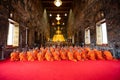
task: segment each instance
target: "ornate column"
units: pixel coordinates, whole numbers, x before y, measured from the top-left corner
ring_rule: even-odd
[[[28,27],[25,28],[26,34],[26,39],[25,43],[27,44],[25,46],[27,49],[28,45]]]
[[[2,51],[0,60],[4,60],[5,59],[4,56],[4,51],[5,47],[3,45],[2,47]]]

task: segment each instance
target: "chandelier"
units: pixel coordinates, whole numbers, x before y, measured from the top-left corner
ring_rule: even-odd
[[[62,1],[60,0],[55,0],[54,3],[57,7],[60,7],[62,5]]]
[[[58,13],[56,19],[58,22],[61,18],[59,14]]]

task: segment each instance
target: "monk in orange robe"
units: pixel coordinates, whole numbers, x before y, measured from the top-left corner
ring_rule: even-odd
[[[86,54],[90,51],[92,50],[88,47],[85,47],[84,50]]]
[[[56,50],[52,47],[50,47],[50,52],[54,52]]]
[[[74,52],[74,58],[79,61],[80,59],[81,61],[81,54],[80,50],[78,50]]]
[[[56,50],[53,52],[52,53],[54,60],[61,60],[59,56],[60,54],[58,50]]]
[[[113,60],[113,57],[110,51],[106,50],[104,51],[103,52],[104,56],[106,60]]]
[[[90,50],[87,55],[88,59],[92,60],[96,60],[96,58],[94,50]]]
[[[61,50],[60,53],[60,57],[62,60],[66,60],[67,58],[66,52],[63,50]]]
[[[39,51],[38,49],[34,49],[33,52],[33,56],[36,61],[37,59],[37,55]]]
[[[17,51],[13,51],[10,55],[10,60],[13,61],[18,61],[19,59],[19,52]]]
[[[41,50],[37,55],[38,61],[43,61],[44,59],[44,55]]]
[[[81,59],[84,60],[88,60],[87,57],[87,53],[83,50],[82,49],[81,55]]]
[[[67,54],[68,58],[68,60],[73,61],[77,62],[76,61],[78,60],[74,59],[73,53],[70,49]]]
[[[27,61],[27,53],[25,52],[21,52],[19,55],[20,61]]]
[[[32,51],[27,51],[27,57],[28,61],[34,61],[35,60],[34,55]]]
[[[100,60],[104,60],[104,58],[102,54],[102,51],[96,50],[95,50],[94,51],[96,55],[96,59]]]
[[[48,51],[45,53],[45,59],[48,61],[53,61],[53,60],[50,50],[46,50]]]

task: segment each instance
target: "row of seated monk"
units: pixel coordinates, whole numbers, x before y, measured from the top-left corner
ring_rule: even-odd
[[[35,60],[42,61],[46,60],[44,61],[49,61],[64,60],[77,61],[92,60],[116,60],[113,56],[111,52],[107,50],[102,50],[92,49],[88,47],[79,47],[75,46],[75,47],[70,46],[68,47],[45,47],[35,48],[33,49],[20,51],[16,50],[13,51],[10,56],[12,62],[13,61],[33,61]]]

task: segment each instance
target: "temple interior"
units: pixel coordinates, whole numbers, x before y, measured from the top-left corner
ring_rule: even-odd
[[[33,48],[38,47],[39,49],[42,45],[44,47],[53,46],[80,46],[82,47],[87,46],[91,48],[104,49],[109,50],[113,53],[114,57],[120,58],[120,5],[120,1],[118,0],[0,0],[0,51],[1,53],[3,52],[5,53],[4,57],[5,57],[9,56],[8,52],[10,52],[14,49],[19,48],[19,49],[28,48]],[[2,53],[0,55],[2,58]],[[59,2],[61,3],[57,3],[57,1]]]
[[[0,80],[120,80],[120,0],[0,0]]]

